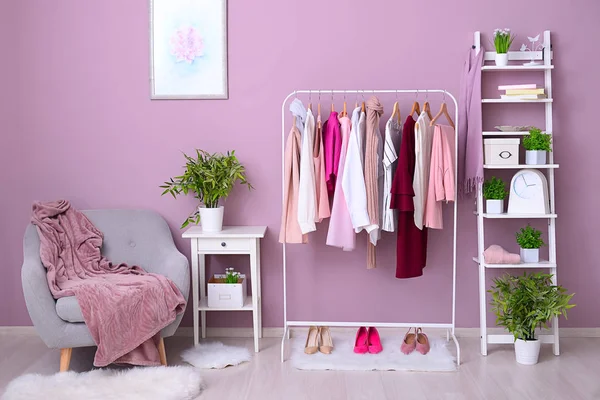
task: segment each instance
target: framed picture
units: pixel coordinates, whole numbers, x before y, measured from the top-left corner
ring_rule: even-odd
[[[152,99],[228,99],[227,62],[227,0],[150,0],[150,78]]]

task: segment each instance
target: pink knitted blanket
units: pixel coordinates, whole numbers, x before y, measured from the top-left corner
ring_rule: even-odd
[[[80,306],[86,324],[97,346],[94,362],[95,366],[102,367],[114,362],[138,365],[160,365],[157,345],[160,335],[160,330],[175,320],[176,315],[184,311],[185,300],[174,283],[164,276],[148,273],[138,266],[114,265],[101,255],[103,235],[84,214],[72,208],[67,200],[45,203],[34,203],[32,221],[36,227],[40,238],[40,258],[47,271],[48,286],[55,298],[75,296]]]

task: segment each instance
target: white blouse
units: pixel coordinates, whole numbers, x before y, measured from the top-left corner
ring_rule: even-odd
[[[429,170],[431,158],[431,150],[433,138],[434,127],[430,126],[431,120],[424,110],[418,118],[415,127],[415,170],[413,178],[413,188],[415,195],[413,199],[414,205],[414,222],[417,227],[422,230],[424,225],[424,220],[425,204],[427,195],[429,176]]]
[[[391,191],[393,179],[393,174],[396,169],[401,138],[401,127],[393,116],[386,122],[385,132],[385,136],[383,160],[384,175],[382,213],[383,213],[382,230],[393,233],[396,229],[397,211],[390,208],[391,202]]]
[[[318,219],[316,207],[316,192],[315,175],[313,157],[313,144],[315,132],[315,120],[311,110],[308,109],[305,121],[301,147],[300,162],[300,171],[298,203],[298,220],[302,234],[305,234],[316,230],[315,221]]]

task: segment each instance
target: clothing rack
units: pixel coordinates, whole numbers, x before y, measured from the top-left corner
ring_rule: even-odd
[[[322,326],[337,327],[351,327],[372,326],[378,328],[408,328],[418,326],[433,329],[445,329],[447,342],[451,337],[457,348],[457,365],[460,365],[460,346],[455,334],[456,298],[457,233],[457,205],[458,197],[457,190],[458,184],[455,184],[455,191],[454,211],[453,220],[453,252],[452,263],[453,267],[452,284],[452,305],[451,322],[435,322],[429,323],[399,322],[395,323],[348,321],[308,321],[288,320],[287,309],[286,243],[282,243],[283,279],[284,325],[284,331],[281,344],[281,362],[285,362],[285,349],[286,339],[290,339],[290,327]],[[403,94],[410,93],[418,95],[419,93],[426,94],[440,93],[448,97],[454,102],[455,110],[454,120],[455,124],[455,132],[458,132],[459,125],[458,114],[458,104],[456,99],[450,92],[440,89],[356,90],[332,90],[316,89],[314,90],[297,90],[287,95],[283,101],[281,110],[282,142],[281,152],[282,160],[282,202],[284,197],[285,177],[285,149],[286,129],[285,116],[288,111],[286,106],[289,99],[299,94],[318,95],[331,95],[333,100],[334,94]],[[458,183],[458,139],[456,136],[454,153],[455,167],[454,173],[455,182]]]

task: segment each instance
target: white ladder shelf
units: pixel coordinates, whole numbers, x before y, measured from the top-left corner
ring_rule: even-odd
[[[479,290],[481,354],[487,356],[488,344],[512,344],[514,339],[512,334],[496,334],[492,335],[487,333],[487,304],[486,269],[548,269],[553,276],[553,283],[557,285],[556,242],[556,226],[554,170],[559,167],[554,162],[553,152],[548,153],[548,165],[536,167],[547,172],[550,207],[550,213],[545,215],[527,214],[486,214],[483,210],[483,195],[481,185],[477,191],[477,209],[478,247],[478,256],[472,258],[479,266]],[[499,219],[526,218],[543,218],[548,220],[548,234],[549,260],[541,260],[537,263],[519,264],[485,264],[483,254],[485,249],[484,236],[484,221],[489,218]],[[488,72],[535,71],[544,72],[544,83],[547,99],[531,100],[517,100],[483,99],[481,104],[492,103],[501,103],[508,107],[512,107],[511,103],[515,104],[530,103],[543,103],[545,108],[545,133],[553,134],[552,115],[553,110],[552,95],[552,78],[551,74],[554,67],[552,63],[553,54],[551,44],[550,31],[544,31],[544,50],[534,52],[534,60],[542,60],[543,64],[535,66],[511,65],[504,67],[498,67],[494,65],[485,65],[482,69],[482,75]],[[539,335],[541,343],[553,343],[553,353],[559,356],[559,341],[558,318],[553,318],[551,334]],[[526,61],[531,60],[529,52],[512,51],[507,53],[510,61]],[[528,134],[528,132],[489,132],[483,132],[483,136],[519,136]],[[481,48],[481,36],[479,31],[474,33],[474,47],[478,53]],[[484,61],[494,61],[496,52],[485,52]],[[485,170],[494,169],[502,167],[484,165]],[[533,166],[517,165],[509,168],[529,168]]]

